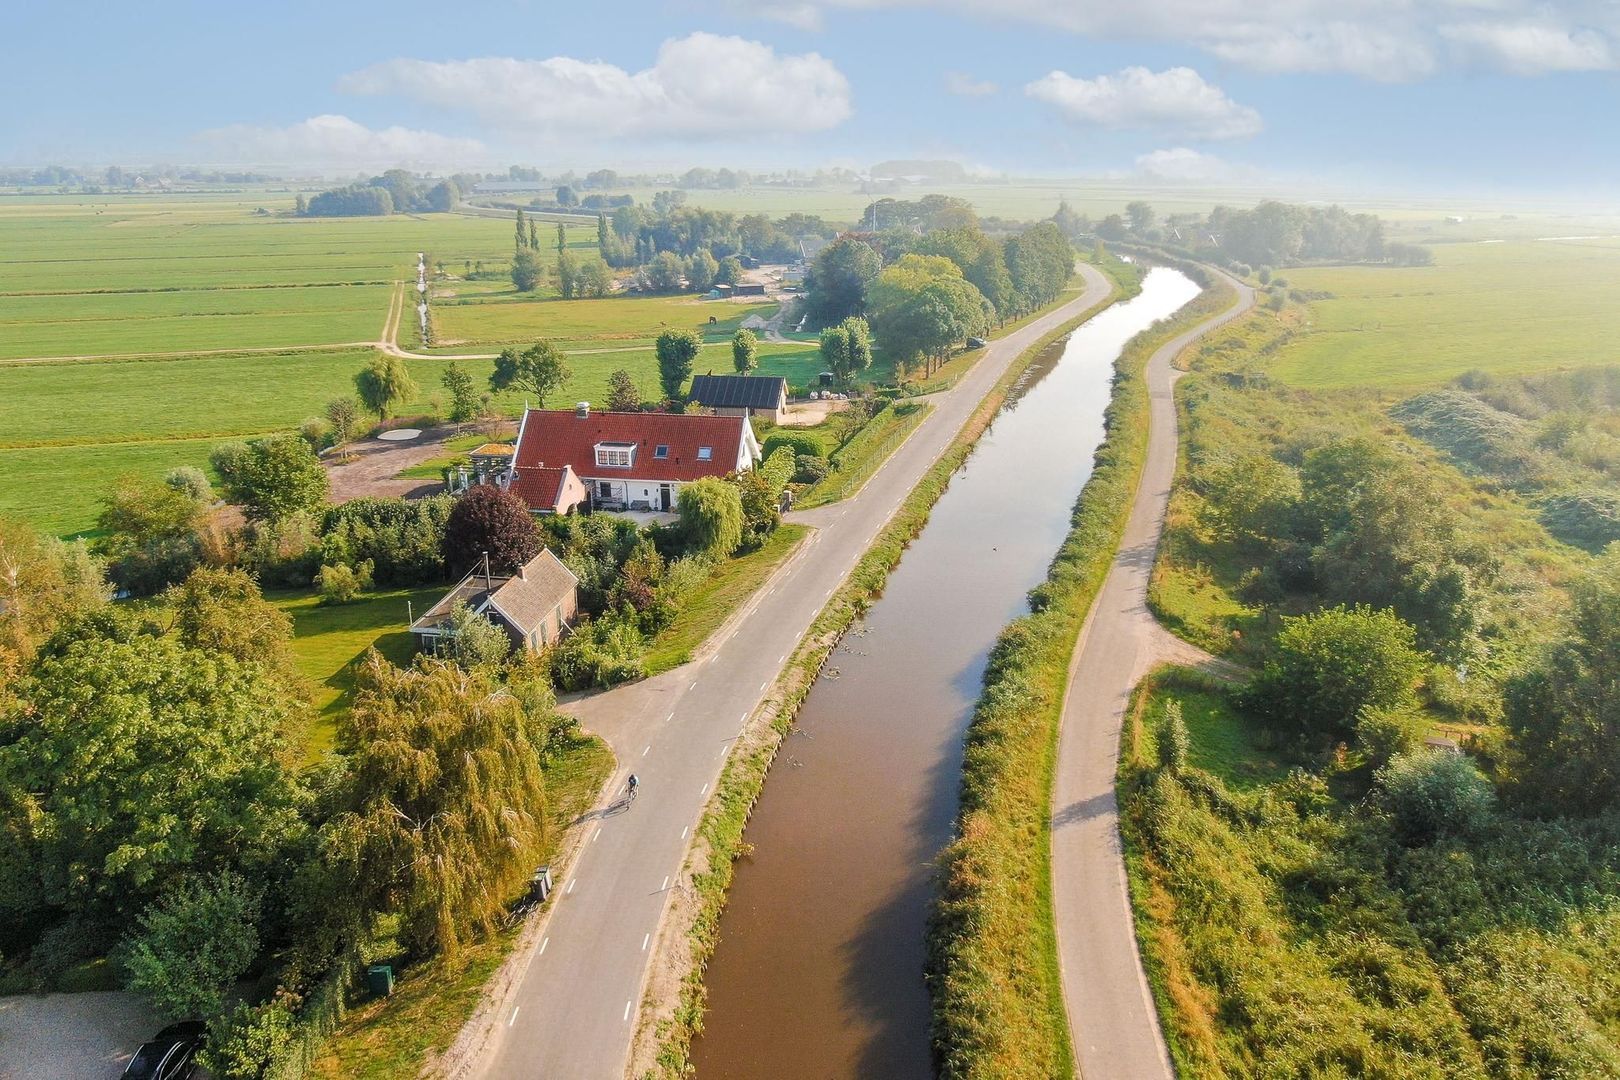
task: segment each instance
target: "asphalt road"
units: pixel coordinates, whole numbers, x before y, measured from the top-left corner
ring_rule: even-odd
[[[722,630],[724,637],[691,663],[664,675],[582,700],[574,710],[585,727],[609,741],[621,766],[609,790],[615,793],[632,770],[642,782],[634,805],[596,817],[567,878],[559,880],[554,907],[502,1016],[479,1073],[484,1077],[617,1078],[625,1072],[653,939],[671,890],[686,887],[681,871],[690,839],[731,746],[823,605],[1016,356],[1046,334],[1106,298],[1111,285],[1093,268],[1081,266],[1086,288],[1078,298],[996,342],[952,391],[932,396],[934,411],[857,496],[800,517],[817,527],[793,557]]]
[[[1239,291],[1239,304],[1166,343],[1150,358],[1145,372],[1150,394],[1150,436],[1145,466],[1118,552],[1083,630],[1071,666],[1063,714],[1053,800],[1052,865],[1055,916],[1065,1005],[1080,1074],[1088,1080],[1173,1080],[1174,1075],[1138,950],[1122,854],[1115,786],[1121,726],[1132,688],[1158,663],[1208,660],[1206,655],[1160,628],[1147,607],[1147,590],[1177,461],[1177,423],[1172,388],[1182,373],[1172,368],[1173,359],[1189,342],[1246,312],[1254,302],[1253,291],[1232,281]]]

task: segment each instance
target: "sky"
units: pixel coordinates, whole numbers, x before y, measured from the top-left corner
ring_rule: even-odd
[[[889,158],[949,158],[988,172],[1024,176],[1125,176],[1195,182],[1318,181],[1397,189],[1576,193],[1620,200],[1620,1],[1608,0],[628,0],[605,3],[291,3],[252,5],[154,2],[145,4],[22,4],[8,16],[8,108],[0,112],[0,164],[243,164],[343,175],[395,166],[446,170],[530,164],[548,169],[864,167]]]

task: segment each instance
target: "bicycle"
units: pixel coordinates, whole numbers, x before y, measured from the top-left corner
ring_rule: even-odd
[[[639,788],[639,779],[632,773],[626,782],[624,802],[627,806],[635,801]]]

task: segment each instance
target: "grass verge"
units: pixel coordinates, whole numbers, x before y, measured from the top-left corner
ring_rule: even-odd
[[[449,1046],[482,999],[485,984],[505,960],[520,931],[514,929],[465,948],[453,960],[440,957],[406,967],[400,973],[393,996],[355,1007],[324,1044],[309,1073],[315,1077],[375,1078],[416,1076],[423,1072],[430,1055]],[[594,737],[581,736],[545,769],[552,829],[538,864],[552,860],[561,845],[567,826],[590,807],[613,768],[614,758],[604,742]]]
[[[632,1063],[645,1062],[645,1076],[674,1079],[688,1074],[690,1041],[701,1031],[705,1000],[703,970],[718,941],[718,929],[749,814],[760,793],[772,761],[801,704],[843,633],[875,600],[907,547],[927,523],[931,510],[996,414],[1014,382],[1044,349],[1102,308],[1132,291],[1134,277],[1108,299],[1027,348],[980,403],[944,454],[927,472],[810,627],[744,739],[729,758],[699,826],[687,867],[691,874],[693,898],[685,929],[682,975],[674,1011],[638,1033]]]
[[[724,560],[703,584],[687,600],[673,624],[658,634],[652,643],[645,660],[648,677],[687,663],[693,654],[726,619],[744,603],[791,553],[810,530],[807,526],[784,524],[773,533],[759,549],[741,557]]]
[[[1049,839],[1052,777],[1069,665],[1081,629],[1114,558],[1137,488],[1148,445],[1149,400],[1143,370],[1159,346],[1233,302],[1229,287],[1208,289],[1175,317],[1133,338],[1117,359],[1114,390],[1095,467],[1076,504],[1071,531],[1051,564],[1046,582],[1031,592],[1031,613],[1010,623],[993,648],[981,696],[968,731],[956,839],[940,857],[940,894],[930,926],[927,976],[933,1001],[932,1040],[941,1077],[1045,1077],[1073,1075],[1075,1067],[1064,1008],[1052,910]]]
[[[878,469],[924,420],[932,407],[924,403],[902,403],[888,407],[871,420],[842,447],[831,455],[837,469],[805,492],[796,505],[801,511],[844,499],[858,492]]]

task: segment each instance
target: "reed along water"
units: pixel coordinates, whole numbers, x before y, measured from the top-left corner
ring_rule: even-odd
[[[823,1080],[860,1077],[925,1080],[933,1074],[928,1037],[930,1005],[923,979],[925,925],[932,897],[931,864],[950,837],[958,803],[963,741],[990,650],[1004,625],[1027,611],[1026,592],[1041,582],[1069,527],[1072,507],[1089,474],[1101,439],[1115,361],[1127,340],[1196,297],[1198,286],[1177,271],[1153,269],[1138,296],[1101,313],[1039,356],[933,510],[929,522],[890,577],[883,595],[844,639],[810,693],[773,766],[745,833],[753,853],[740,860],[706,979],[709,1009],[692,1054],[699,1080]]]

